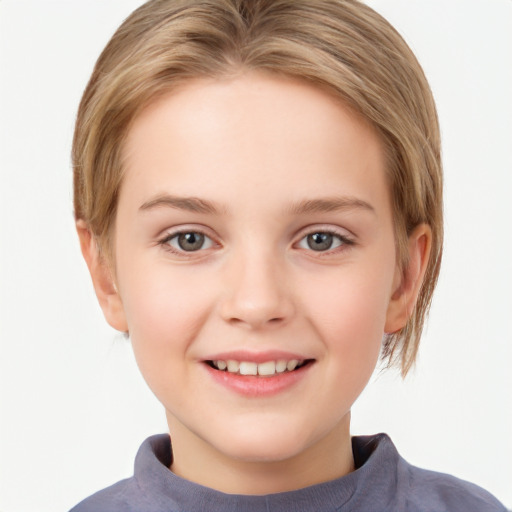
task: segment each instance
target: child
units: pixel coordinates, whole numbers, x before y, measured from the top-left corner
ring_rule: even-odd
[[[141,372],[166,411],[170,434],[151,437],[139,448],[134,476],[86,499],[73,511],[190,511],[199,510],[504,511],[504,507],[482,489],[455,478],[418,469],[401,459],[388,436],[350,437],[350,409],[370,378],[379,356],[406,375],[414,361],[424,320],[438,276],[442,249],[442,185],[439,132],[433,97],[418,62],[395,30],[370,8],[354,0],[150,0],[125,21],[101,55],[80,106],[73,145],[76,220],[81,244],[105,318],[114,328],[129,334]]]

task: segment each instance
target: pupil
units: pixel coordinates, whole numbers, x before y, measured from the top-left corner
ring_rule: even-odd
[[[333,239],[333,235],[328,233],[313,233],[315,234],[308,235],[307,239],[308,245],[312,250],[319,251],[328,250],[332,245]]]
[[[188,251],[193,251],[197,250],[201,248],[204,242],[204,235],[197,233],[181,233],[178,238],[178,243],[181,249]]]

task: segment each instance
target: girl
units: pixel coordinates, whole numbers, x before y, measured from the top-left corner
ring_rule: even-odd
[[[438,276],[442,250],[442,184],[439,131],[433,99],[422,70],[404,41],[384,19],[360,2],[329,0],[152,0],[127,18],[100,56],[79,108],[73,147],[75,215],[81,247],[108,324],[130,336],[141,373],[165,409],[170,434],[148,438],[137,455],[134,476],[92,496],[72,510],[176,510],[371,510],[502,511],[505,507],[482,489],[449,476],[421,470],[402,460],[388,436],[350,437],[350,411],[380,358],[407,374],[415,359],[423,324]]]

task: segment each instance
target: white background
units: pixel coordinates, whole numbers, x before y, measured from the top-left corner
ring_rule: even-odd
[[[127,342],[108,327],[102,317],[80,256],[72,221],[70,149],[75,111],[96,57],[120,22],[141,2],[135,0],[0,0],[0,487],[0,512],[64,511],[90,493],[131,474],[134,455],[144,437],[166,430],[163,411],[139,376]],[[402,33],[422,62],[437,99],[443,135],[446,182],[446,248],[443,271],[415,373],[403,383],[394,372],[377,376],[354,408],[353,433],[389,432],[404,458],[417,465],[454,474],[485,487],[512,508],[512,326],[512,0],[371,0],[371,5],[387,17]]]

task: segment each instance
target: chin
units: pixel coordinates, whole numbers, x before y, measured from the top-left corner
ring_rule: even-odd
[[[299,435],[296,430],[290,429],[277,431],[274,429],[267,430],[259,429],[259,431],[246,432],[242,435],[238,432],[227,437],[228,443],[224,442],[218,444],[216,448],[230,458],[246,462],[279,462],[294,458],[308,448],[314,442]]]

